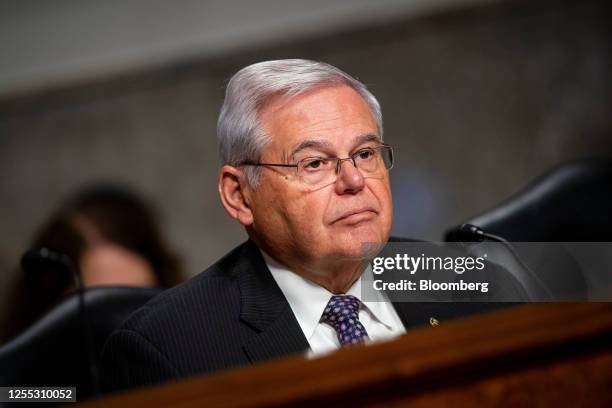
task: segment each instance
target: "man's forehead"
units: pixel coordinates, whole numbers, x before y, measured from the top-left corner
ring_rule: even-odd
[[[302,126],[317,128],[321,112],[329,112],[340,117],[350,116],[364,120],[376,122],[370,106],[362,95],[348,85],[334,85],[332,86],[321,86],[296,95],[274,94],[267,98],[265,102],[258,110],[259,117],[263,121],[275,120],[280,117],[292,116],[292,121],[298,118],[302,120]]]
[[[351,148],[352,145],[376,139],[380,140],[377,123],[370,107],[360,94],[347,85],[320,88],[292,97],[277,97],[273,99],[262,109],[260,117],[270,137],[270,142],[268,146],[272,151],[282,152],[283,156],[288,157],[300,150],[309,148],[328,149],[334,148],[338,149]]]

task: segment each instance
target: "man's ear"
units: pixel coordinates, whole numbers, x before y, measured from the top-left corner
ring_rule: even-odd
[[[245,226],[250,226],[253,222],[253,216],[250,205],[249,192],[244,179],[243,174],[238,168],[224,164],[220,171],[218,182],[218,189],[221,201],[223,206],[230,216],[238,221]]]

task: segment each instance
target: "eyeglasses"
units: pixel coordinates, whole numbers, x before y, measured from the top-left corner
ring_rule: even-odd
[[[277,164],[245,161],[240,165],[261,166],[286,167],[296,168],[297,174],[299,179],[306,184],[313,186],[322,186],[334,183],[341,168],[342,161],[350,160],[357,169],[359,169],[364,177],[381,177],[385,172],[393,167],[393,147],[384,143],[376,147],[368,147],[360,149],[347,158],[329,157],[310,157],[299,160],[296,164]]]

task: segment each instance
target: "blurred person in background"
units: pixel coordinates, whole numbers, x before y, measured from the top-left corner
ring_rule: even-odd
[[[45,248],[69,257],[80,272],[84,287],[89,288],[103,285],[169,288],[184,280],[182,262],[168,244],[161,232],[156,215],[152,208],[140,198],[128,190],[115,186],[105,185],[88,188],[76,194],[55,212],[35,235],[31,248]],[[9,315],[4,327],[2,340],[6,341],[18,334],[75,290],[74,278],[68,272],[41,268],[43,270],[29,271],[20,270],[14,285],[9,305]]]

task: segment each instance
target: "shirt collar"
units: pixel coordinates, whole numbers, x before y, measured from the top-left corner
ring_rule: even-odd
[[[271,273],[287,300],[307,340],[311,339],[320,320],[323,311],[333,294],[323,287],[291,271],[270,256],[265,251],[261,250],[264,259]],[[374,318],[389,328],[393,327],[393,318],[382,302],[388,302],[386,296],[378,291],[373,291],[377,298],[362,303],[370,312]],[[361,301],[361,276],[345,294],[355,296]],[[371,268],[368,266],[364,273],[371,273]]]
[[[362,279],[366,276],[365,282],[373,282],[372,270],[370,265],[367,267],[359,278],[347,293],[359,298],[364,306],[370,311],[373,317],[388,328],[393,330],[395,321],[391,311],[388,309],[393,307],[390,302],[387,296],[384,292],[376,290],[371,290],[366,293],[371,294],[372,298],[366,301],[362,300],[361,292],[362,286]]]

